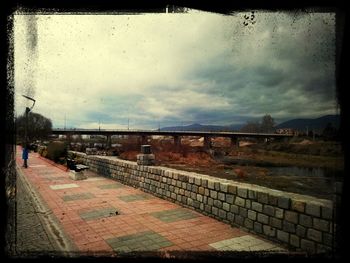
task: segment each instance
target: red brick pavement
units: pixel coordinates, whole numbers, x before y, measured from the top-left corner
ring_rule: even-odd
[[[247,235],[244,231],[191,210],[197,217],[190,219],[166,223],[153,216],[149,213],[172,209],[180,208],[179,205],[150,195],[150,199],[128,202],[121,201],[118,197],[136,194],[149,194],[128,186],[114,189],[102,189],[97,186],[117,183],[113,180],[101,176],[102,180],[83,180],[75,181],[69,178],[69,173],[64,168],[53,164],[35,153],[30,153],[27,169],[20,167],[24,175],[28,180],[33,188],[38,192],[47,205],[53,212],[67,236],[73,241],[80,252],[94,251],[113,252],[113,250],[106,241],[108,239],[148,231],[154,231],[171,241],[174,245],[159,250],[180,250],[203,251],[215,250],[208,244],[222,240]],[[79,214],[98,209],[112,207],[118,210],[119,215],[91,220],[83,220]],[[62,200],[64,196],[91,192],[95,198],[81,200],[67,201]],[[50,185],[75,184],[80,187],[55,190],[50,187]],[[16,162],[21,166],[21,149],[17,148]],[[98,175],[88,171],[88,177],[98,177]]]

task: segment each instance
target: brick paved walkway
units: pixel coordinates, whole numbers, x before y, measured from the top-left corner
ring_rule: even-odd
[[[241,230],[189,209],[183,207],[107,178],[101,177],[91,172],[86,172],[88,179],[76,181],[70,179],[67,171],[51,164],[34,153],[30,153],[29,168],[25,169],[20,167],[21,174],[27,179],[32,188],[39,194],[58,221],[58,225],[68,238],[74,243],[76,251],[84,254],[89,252],[107,255],[121,255],[128,252],[147,251],[174,251],[287,251],[277,245]],[[20,148],[17,148],[17,161],[19,167],[22,162]]]

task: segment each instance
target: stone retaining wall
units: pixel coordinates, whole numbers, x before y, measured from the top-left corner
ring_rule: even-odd
[[[138,165],[134,162],[117,159],[113,157],[87,155],[82,153],[73,152],[84,160],[85,164],[89,166],[92,171],[119,181],[125,184],[133,186],[162,198],[196,210],[201,213],[208,215],[226,223],[232,224],[276,242],[286,245],[291,248],[312,253],[326,252],[332,250],[333,234],[333,215],[332,202],[328,200],[318,199],[308,196],[279,191],[255,185],[236,182],[212,177],[200,174],[156,166],[144,166]]]

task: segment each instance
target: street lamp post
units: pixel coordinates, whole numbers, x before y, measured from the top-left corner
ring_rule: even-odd
[[[27,147],[28,143],[28,135],[27,137],[28,129],[28,116],[30,111],[31,111],[35,104],[35,99],[32,98],[25,95],[21,95],[27,99],[31,100],[33,101],[33,105],[30,107],[32,108],[26,107],[25,114],[25,147]]]

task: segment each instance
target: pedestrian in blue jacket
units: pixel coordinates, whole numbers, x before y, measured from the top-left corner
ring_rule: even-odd
[[[22,158],[24,161],[23,167],[27,168],[28,166],[27,162],[29,153],[28,146],[26,145],[23,147]]]

